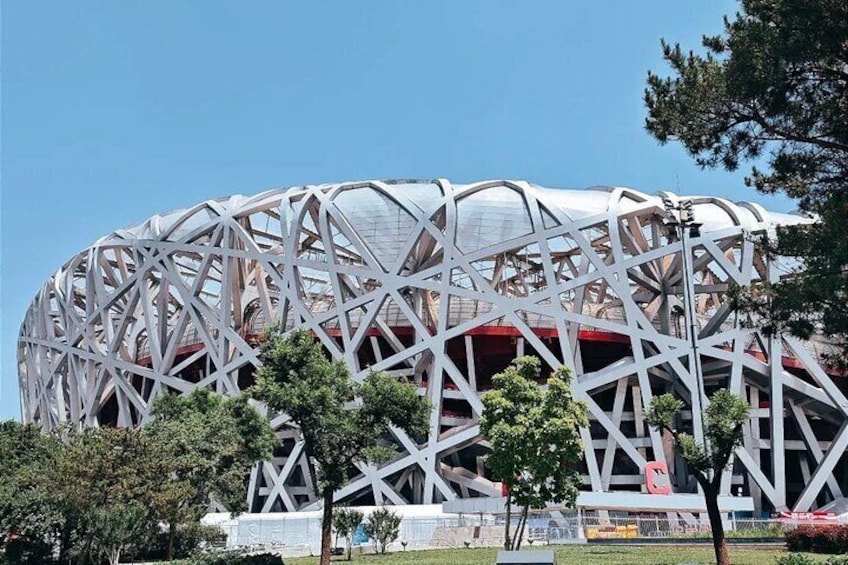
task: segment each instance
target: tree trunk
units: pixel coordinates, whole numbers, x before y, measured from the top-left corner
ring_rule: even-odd
[[[524,539],[524,529],[527,528],[527,517],[530,513],[530,505],[524,507],[524,520],[521,524],[521,533],[518,537],[518,549],[521,549],[521,540]]]
[[[169,523],[168,544],[166,555],[166,561],[172,561],[174,556],[174,551],[176,532],[176,524],[172,519]]]
[[[331,556],[332,528],[333,496],[333,488],[325,487],[322,494],[323,500],[323,512],[321,528],[321,548],[320,565],[329,565]]]
[[[87,565],[91,556],[91,548],[93,540],[92,541],[92,536],[90,533],[86,535],[86,540],[81,551],[80,561],[83,565]]]
[[[512,502],[511,492],[507,492],[506,505],[505,537],[504,540],[504,550],[511,550],[510,524],[511,516],[511,500]]]
[[[352,549],[353,537],[353,533],[355,533],[355,529],[350,535],[346,536],[347,546],[347,561],[351,561],[352,557]]]
[[[518,521],[513,532],[510,544],[510,550],[517,550],[516,545],[518,538],[519,533],[522,523],[523,512],[520,512]]]
[[[60,536],[60,540],[58,560],[59,563],[63,563],[67,560],[68,550],[72,528],[70,520],[66,519],[63,524]]]
[[[525,505],[522,512],[522,516],[520,522],[520,527],[518,531],[516,536],[516,540],[513,545],[516,550],[520,549],[524,531],[526,524],[529,511],[529,506]]]
[[[719,484],[714,485],[711,483],[703,488],[706,506],[711,528],[715,555],[717,565],[730,565],[730,557],[723,527],[722,518],[718,505]]]

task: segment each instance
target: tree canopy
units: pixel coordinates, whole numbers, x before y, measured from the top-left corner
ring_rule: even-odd
[[[96,427],[80,431],[71,429],[65,430],[65,445],[56,460],[56,475],[54,487],[58,492],[63,515],[70,520],[75,530],[72,551],[82,562],[99,555],[114,563],[133,541],[140,543],[140,532],[155,528],[155,517],[151,505],[154,487],[161,478],[156,471],[154,464],[159,454],[147,438],[135,430],[126,428]]]
[[[662,42],[663,56],[672,69],[670,78],[649,72],[645,100],[648,111],[646,128],[659,142],[679,141],[700,166],[736,170],[744,160],[754,163],[745,183],[764,193],[781,192],[797,200],[800,208],[820,219],[817,225],[779,228],[776,238],[765,242],[768,252],[797,259],[799,263],[776,285],[765,281],[747,293],[740,293],[736,306],[760,316],[767,334],[787,330],[805,339],[817,330],[833,337],[842,346],[830,361],[843,368],[848,360],[848,180],[848,4],[843,0],[742,0],[740,12],[725,20],[724,33],[702,38],[703,54],[686,51],[680,45]]]
[[[749,419],[749,408],[745,400],[726,389],[721,389],[714,393],[704,411],[704,428],[705,442],[699,442],[692,435],[678,428],[678,417],[685,404],[668,392],[653,399],[646,414],[646,421],[650,426],[667,431],[672,435],[680,455],[689,466],[703,491],[712,532],[718,565],[729,565],[729,554],[725,540],[722,520],[718,505],[722,473],[727,466],[735,449],[743,444],[743,426]]]
[[[588,424],[587,409],[583,403],[574,399],[570,388],[571,372],[562,366],[548,378],[546,391],[537,383],[541,372],[539,358],[526,356],[517,359],[502,372],[493,377],[493,390],[485,393],[482,398],[484,409],[481,421],[481,433],[491,442],[491,451],[485,459],[494,476],[508,488],[507,513],[512,503],[524,507],[522,521],[526,521],[527,513],[531,507],[542,508],[549,502],[564,503],[569,506],[574,506],[580,483],[580,475],[575,466],[583,454],[579,428]],[[510,538],[508,517],[505,526],[505,548],[510,549],[520,543],[521,531],[517,528],[514,539]]]
[[[142,429],[102,427],[79,428],[69,423],[45,435],[37,426],[0,421],[0,535],[0,550],[10,538],[16,562],[50,564],[56,548],[59,562],[85,563],[106,560],[115,564],[127,550],[155,551],[161,537],[158,527],[165,521],[170,527],[168,549],[172,554],[177,527],[194,527],[214,499],[235,511],[244,509],[246,480],[251,466],[258,460],[269,458],[276,439],[266,420],[243,398],[221,398],[204,389],[185,396],[159,396],[153,409],[155,419]],[[195,544],[204,532],[194,532]]]
[[[0,424],[0,519],[0,550],[5,547],[9,533],[17,536],[19,546],[43,549],[43,539],[59,534],[64,521],[58,498],[51,487],[59,443],[55,437],[44,435],[36,425],[3,420]]]
[[[206,389],[196,389],[186,396],[168,395],[157,398],[152,412],[153,418],[141,431],[159,448],[160,456],[154,465],[160,477],[160,485],[154,492],[152,503],[160,519],[168,523],[170,527],[169,559],[173,553],[173,543],[178,525],[195,522],[205,514],[211,502],[217,502],[235,513],[246,510],[246,489],[250,469],[258,461],[270,459],[277,439],[270,428],[268,421],[251,406],[246,396],[228,398],[216,395]]]
[[[331,361],[307,330],[296,330],[286,334],[279,325],[268,330],[261,352],[262,365],[258,371],[253,394],[266,403],[271,411],[287,414],[300,429],[306,454],[315,464],[311,469],[315,474],[316,493],[323,499],[324,513],[322,528],[322,564],[330,562],[333,493],[347,482],[348,472],[356,462],[381,460],[391,452],[388,447],[380,441],[392,425],[415,437],[426,434],[428,421],[428,404],[410,384],[381,373],[370,373],[361,384],[351,378],[349,368],[341,361]]]
[[[352,559],[353,538],[357,529],[363,521],[364,515],[358,510],[351,508],[341,508],[334,513],[333,520],[333,527],[337,535],[345,538],[347,547],[346,552],[348,562]]]
[[[385,554],[387,550],[387,546],[398,538],[402,519],[400,515],[388,508],[382,507],[371,512],[365,525],[365,534],[374,541],[380,554]]]
[[[15,422],[1,422],[0,427],[0,461],[4,466],[3,480],[0,484],[0,531],[4,532],[1,543],[6,541],[6,534],[12,534],[18,549],[18,562],[50,563],[55,545],[61,562],[71,558],[83,564],[93,558],[104,557],[114,564],[130,545],[140,546],[147,533],[155,527],[155,518],[150,509],[151,494],[160,480],[152,464],[158,455],[146,438],[135,430],[102,427],[80,430],[67,426],[45,435],[35,425],[22,425]]]

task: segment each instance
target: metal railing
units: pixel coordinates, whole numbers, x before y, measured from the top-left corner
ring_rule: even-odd
[[[659,515],[619,515],[607,516],[602,513],[590,513],[586,515],[540,513],[529,517],[524,532],[522,545],[538,545],[625,539],[666,539],[670,542],[678,540],[710,538],[710,529],[707,520]],[[498,547],[504,543],[504,515],[464,515],[448,518],[407,517],[402,520],[400,534],[397,540],[388,546],[391,551],[437,548]],[[288,556],[316,554],[320,547],[320,518],[303,518],[293,515],[267,517],[252,515],[222,528],[228,534],[227,547],[272,551]],[[777,520],[731,518],[724,523],[727,537],[756,540],[782,539],[784,534],[793,525]],[[357,551],[373,552],[373,542],[359,534],[353,543]],[[339,539],[338,546],[345,546],[345,540]],[[517,517],[512,517],[513,526],[517,526]]]

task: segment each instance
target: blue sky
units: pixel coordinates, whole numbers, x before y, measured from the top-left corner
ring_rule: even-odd
[[[741,185],[743,174],[699,170],[678,146],[661,147],[644,132],[642,95],[647,69],[662,70],[659,42],[661,36],[697,48],[701,34],[719,32],[722,15],[736,10],[734,1],[691,1],[477,2],[468,1],[278,2],[148,1],[4,2],[2,18],[2,174],[0,267],[2,335],[0,374],[0,419],[20,417],[15,359],[17,330],[31,298],[56,268],[100,236],[158,213],[231,193],[253,194],[272,187],[367,178],[448,178],[457,183],[492,178],[527,179],[547,186],[577,188],[600,184],[627,185],[651,192],[666,189],[754,200],[781,212],[794,208],[790,201],[760,196]]]

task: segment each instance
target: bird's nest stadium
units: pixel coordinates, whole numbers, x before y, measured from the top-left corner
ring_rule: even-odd
[[[767,336],[747,326],[725,300],[729,285],[778,280],[787,267],[760,254],[753,238],[778,226],[810,220],[711,197],[688,197],[701,230],[684,241],[672,236],[663,199],[680,202],[672,193],[647,194],[620,186],[558,191],[519,181],[489,181],[470,184],[400,180],[304,186],[206,201],[188,209],[166,213],[102,238],[62,266],[41,288],[26,314],[19,336],[19,373],[23,418],[49,429],[68,421],[85,425],[143,426],[156,395],[204,387],[231,395],[252,385],[262,333],[272,321],[310,329],[331,355],[347,362],[358,379],[372,369],[410,378],[433,403],[429,435],[421,444],[394,430],[395,457],[377,466],[360,465],[336,499],[354,504],[415,504],[500,495],[499,485],[491,481],[482,459],[488,449],[479,432],[480,396],[514,357],[529,353],[543,360],[543,378],[561,364],[574,369],[576,394],[588,404],[591,424],[581,431],[585,455],[581,465],[586,493],[644,493],[646,464],[656,461],[668,466],[673,494],[697,490],[667,438],[645,425],[644,411],[654,395],[672,390],[688,402],[683,423],[700,433],[702,396],[724,386],[744,396],[752,406],[743,444],[724,480],[724,493],[750,497],[756,510],[813,510],[848,491],[848,378],[829,374],[819,361],[825,343]],[[271,420],[282,442],[273,460],[255,466],[248,496],[254,513],[315,508],[316,501],[298,433],[283,414]]]

